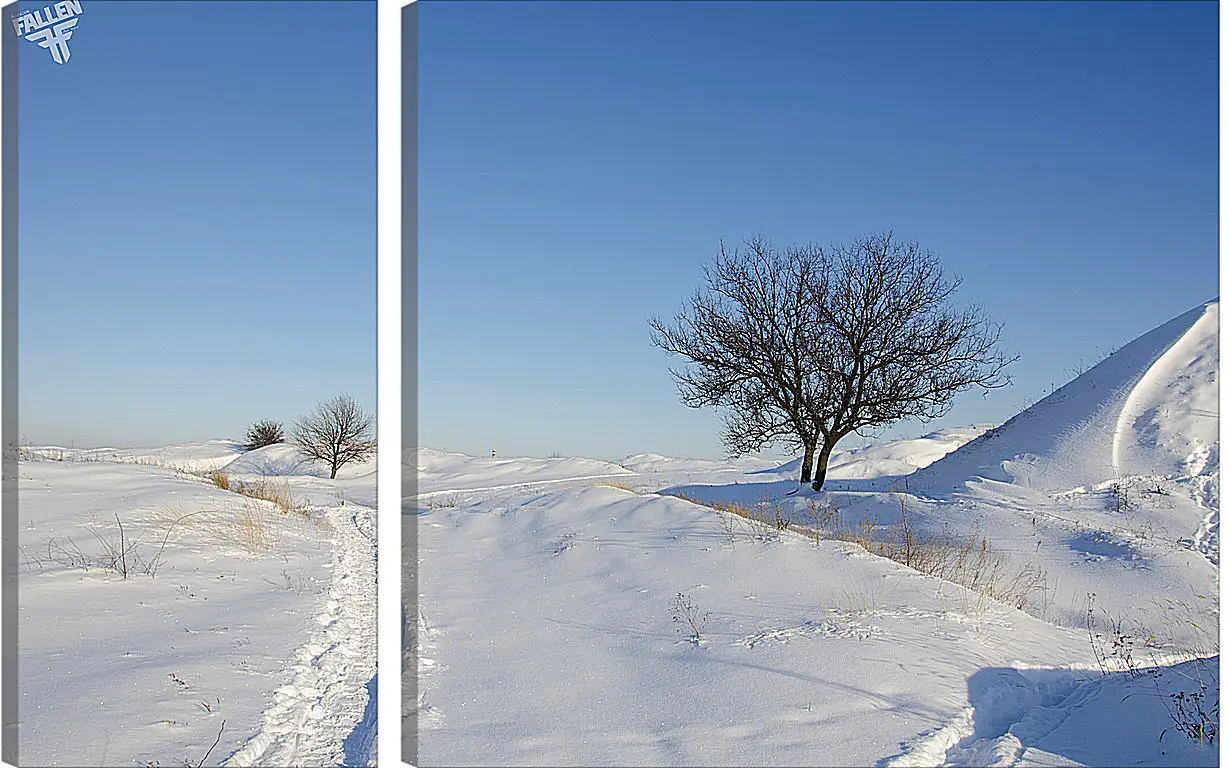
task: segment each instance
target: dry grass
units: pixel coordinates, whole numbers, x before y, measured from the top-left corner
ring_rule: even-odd
[[[143,575],[155,577],[164,563],[163,556],[174,528],[186,515],[168,509],[163,513],[157,514],[151,519],[125,522],[118,513],[113,513],[114,527],[104,523],[86,525],[97,546],[97,554],[92,555],[83,550],[70,536],[53,536],[47,542],[45,552],[31,552],[20,546],[26,569],[41,571],[51,567],[56,567],[113,572],[126,581],[130,576]]]
[[[232,490],[231,484],[229,476],[220,470],[214,469],[206,475],[207,479],[216,487],[222,490],[228,491]]]
[[[288,516],[282,508],[271,501],[253,496],[245,496],[239,499],[227,500],[221,505],[186,513],[179,509],[167,508],[155,514],[151,525],[159,530],[160,540],[169,539],[173,532],[189,533],[212,546],[233,548],[254,555],[266,554],[276,550],[280,531],[311,521],[303,509],[300,515]]]
[[[417,501],[417,506],[422,509],[432,510],[456,508],[460,507],[462,500],[461,496],[457,494],[442,495],[420,496]]]
[[[243,495],[252,498],[259,499],[271,502],[285,514],[296,512],[302,512],[302,508],[294,499],[287,481],[284,480],[276,483],[259,482],[250,484],[244,483],[239,485],[238,492]]]
[[[606,487],[624,491],[635,494],[638,494],[642,493],[642,489],[626,483],[615,481],[603,481],[596,484],[599,487]]]
[[[788,525],[778,510],[771,510],[765,505],[752,506],[730,502],[712,502],[709,506],[725,514],[719,516],[719,521],[731,545],[740,539],[749,540],[763,543],[780,540],[781,532],[787,529]]]
[[[1037,594],[1045,592],[1046,575],[1035,565],[1014,566],[994,551],[986,537],[977,535],[963,536],[947,533],[940,535],[919,535],[912,525],[906,504],[901,498],[901,523],[897,526],[879,526],[872,518],[866,517],[853,529],[838,530],[835,538],[855,543],[872,553],[921,572],[964,587],[1019,609],[1025,609]]]
[[[722,512],[718,520],[731,544],[741,539],[763,542],[776,541],[784,531],[791,530],[814,539],[817,545],[823,538],[855,543],[871,553],[958,585],[1019,609],[1027,608],[1038,595],[1044,600],[1047,575],[1034,565],[1015,566],[994,551],[988,539],[980,535],[964,536],[949,533],[921,535],[914,529],[904,497],[900,497],[901,523],[884,527],[868,515],[852,527],[841,522],[838,509],[833,505],[808,498],[805,523],[795,521],[793,511],[769,499],[750,505],[728,502],[703,502],[680,493],[678,497]]]
[[[243,496],[273,502],[284,514],[304,512],[302,506],[297,503],[291,492],[288,481],[272,482],[263,481],[245,482],[231,479],[225,472],[215,469],[206,474],[206,479],[216,487],[222,490],[237,493]]]
[[[884,598],[879,589],[873,585],[860,586],[841,590],[833,596],[834,608],[839,612],[851,615],[864,615],[876,619],[883,606]]]
[[[236,508],[227,509],[229,514],[223,520],[222,534],[224,539],[252,554],[266,553],[272,550],[274,540],[271,532],[264,505],[248,501]]]

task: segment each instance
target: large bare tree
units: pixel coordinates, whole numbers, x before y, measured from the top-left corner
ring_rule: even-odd
[[[731,252],[722,247],[714,264],[705,269],[703,283],[671,323],[652,317],[653,344],[686,360],[684,366],[671,369],[683,402],[690,407],[716,406],[724,415],[724,442],[733,455],[777,445],[804,451],[799,481],[822,488],[833,448],[847,435],[907,418],[931,419],[947,414],[957,393],[976,387],[994,389],[1010,382],[1005,369],[1015,359],[997,352],[1000,330],[977,307],[957,308],[953,302],[960,280],[946,275],[935,255],[888,233],[863,237],[844,247],[792,246],[779,252],[761,238]]]
[[[308,414],[297,421],[292,429],[292,440],[300,451],[308,457],[328,463],[330,467],[330,479],[334,479],[340,467],[351,461],[360,461],[371,456],[376,451],[376,444],[372,432],[375,418],[362,410],[350,395],[342,394],[318,405]]]

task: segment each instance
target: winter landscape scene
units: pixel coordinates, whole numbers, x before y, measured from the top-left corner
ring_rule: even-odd
[[[375,3],[243,4],[238,25],[234,8],[210,3],[86,3],[72,21],[69,59],[18,37],[17,107],[20,169],[17,208],[19,254],[5,248],[5,637],[4,762],[23,766],[369,766],[376,760],[376,618]]]
[[[404,451],[403,759],[417,765],[1188,766],[1219,764],[1219,341],[1215,12],[1210,6],[1106,4],[560,4],[420,6],[420,206],[416,440]]]
[[[492,459],[421,449],[413,456],[420,486],[410,514],[416,516],[419,566],[417,719],[423,764],[466,764],[476,755],[501,755],[514,764],[1214,765],[1218,716],[1218,303],[1191,310],[1131,343],[1003,424],[952,429],[833,454],[823,492],[798,485],[799,463],[694,461],[641,453],[617,463],[583,459]],[[567,681],[543,691],[542,680]]]

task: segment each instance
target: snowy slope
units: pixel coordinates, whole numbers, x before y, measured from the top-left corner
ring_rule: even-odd
[[[1218,301],[1183,314],[1131,342],[1089,370],[996,429],[991,430],[912,477],[911,489],[944,495],[961,488],[966,480],[984,478],[1042,490],[1060,490],[1096,484],[1121,474],[1138,474],[1180,466],[1192,453],[1207,452],[1217,436]],[[1156,435],[1158,420],[1167,426]]]
[[[591,485],[599,481],[628,485],[639,490],[657,490],[681,483],[716,483],[765,484],[796,480],[801,459],[784,462],[748,456],[726,461],[671,457],[656,453],[643,453],[627,456],[618,465],[591,458],[487,458],[423,448],[407,452],[406,466],[416,471],[418,498],[423,499],[445,496],[466,499],[514,489],[532,487]],[[866,479],[907,475],[945,455],[984,432],[991,424],[937,430],[920,438],[893,441],[834,453],[830,465],[830,476],[836,479]],[[278,467],[287,474],[297,471],[293,466]],[[244,460],[238,460],[232,468],[245,467]]]
[[[1132,707],[1101,714],[1096,723],[1134,730],[1155,742],[1168,718],[1150,682],[1097,671],[1086,632],[1060,628],[840,542],[816,542],[791,534],[769,542],[728,539],[717,512],[679,499],[604,488],[575,488],[561,491],[509,493],[458,509],[417,510],[420,611],[412,631],[418,644],[420,765],[772,765],[980,764],[986,750],[1015,738],[1019,753],[1067,758],[1112,754],[1118,742],[1110,733],[1076,740],[1054,728],[1066,716],[1091,716],[1083,702],[1102,685],[1133,694]],[[1146,753],[1151,765],[1198,765],[1214,754],[1208,747],[1173,738]],[[690,642],[688,626],[673,620],[679,593],[696,604],[702,629],[700,643]],[[1164,669],[1166,685],[1183,678]]]
[[[907,513],[915,536],[982,538],[1012,567],[1036,567],[1045,574],[1046,588],[1027,608],[1036,615],[1070,626],[1081,625],[1090,592],[1103,610],[1138,626],[1143,637],[1155,634],[1189,646],[1207,644],[1196,632],[1175,633],[1174,606],[1188,607],[1202,617],[1201,626],[1214,626],[1218,615],[1219,549],[1219,446],[1217,438],[1218,304],[1213,301],[1140,337],[1034,406],[919,471],[890,484],[829,482],[820,497],[839,508],[842,522],[850,528],[872,522],[880,535],[898,536],[903,513]],[[785,499],[790,484],[770,485],[684,485],[675,490],[701,500],[785,505],[804,521],[809,489]]]
[[[853,449],[835,451],[830,459],[828,477],[835,480],[857,480],[908,475],[934,462],[995,426],[991,423],[940,429],[918,438],[887,441]],[[782,479],[797,479],[802,459],[794,459],[783,463],[767,459],[747,457],[724,461],[673,458],[653,453],[643,453],[627,457],[619,463],[624,467],[639,474],[692,475],[719,473],[739,473],[777,476],[760,478],[765,482]]]

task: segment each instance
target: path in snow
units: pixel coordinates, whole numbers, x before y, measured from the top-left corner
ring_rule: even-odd
[[[319,625],[307,643],[297,651],[292,680],[276,692],[273,705],[265,711],[262,729],[225,763],[230,766],[281,765],[354,765],[355,757],[363,765],[375,765],[375,726],[369,704],[375,690],[376,654],[376,527],[374,510],[354,505],[322,509],[334,531],[333,580],[323,609],[316,619]]]
[[[365,707],[362,720],[357,724],[343,743],[345,766],[375,765],[377,728],[378,673],[367,684],[367,703]]]

